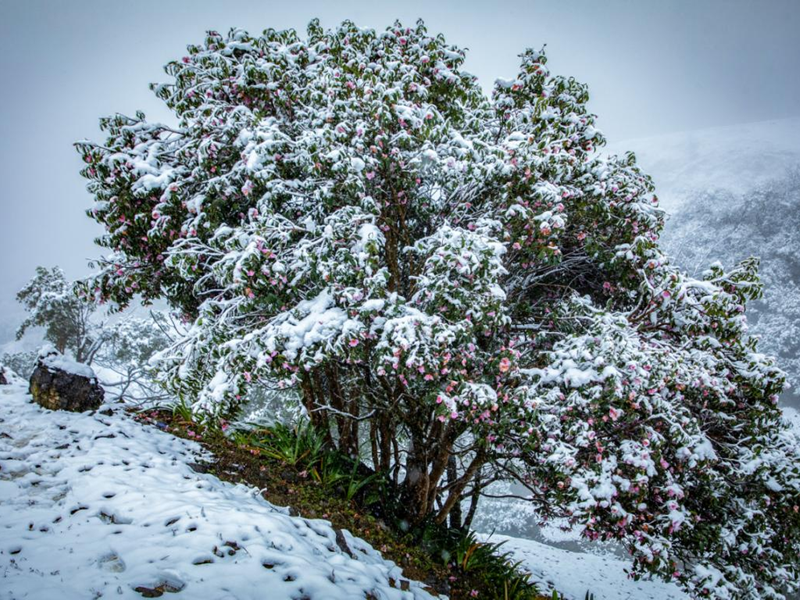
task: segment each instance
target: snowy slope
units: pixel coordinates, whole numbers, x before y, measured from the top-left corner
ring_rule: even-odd
[[[688,600],[688,596],[681,591],[677,585],[660,581],[634,581],[628,578],[624,570],[628,565],[624,560],[610,555],[598,555],[571,551],[546,545],[539,542],[498,535],[482,536],[492,543],[503,542],[502,551],[511,553],[512,560],[521,562],[521,567],[531,574],[533,580],[544,590],[556,590],[567,600],[584,600],[588,591],[598,600]]]
[[[134,422],[120,410],[110,416],[47,411],[29,402],[24,383],[18,382],[0,389],[0,599],[80,600],[91,598],[143,598],[136,588],[186,591],[185,597],[214,599],[325,600],[365,598],[368,593],[380,599],[431,599],[416,581],[406,593],[390,585],[390,577],[399,583],[401,570],[385,560],[365,542],[342,532],[356,559],[341,550],[330,522],[289,516],[286,511],[263,500],[257,490],[241,485],[235,486],[192,470],[189,465],[198,459],[199,446]]]
[[[745,193],[781,177],[800,164],[800,117],[699,130],[640,139],[626,140],[608,145],[607,152],[621,154],[628,150],[635,151],[640,166],[653,177],[662,206],[669,212],[677,210],[682,203],[702,192],[715,190],[739,194]]]
[[[790,407],[784,407],[784,417],[788,422],[794,429],[798,436],[800,436],[800,411],[794,408]]]

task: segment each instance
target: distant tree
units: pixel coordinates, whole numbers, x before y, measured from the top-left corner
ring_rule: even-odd
[[[34,351],[19,351],[15,352],[4,353],[0,358],[0,366],[4,366],[8,368],[17,375],[25,379],[29,379],[35,368],[38,356],[38,352]]]
[[[88,213],[106,229],[100,243],[111,251],[86,287],[99,301],[166,298],[191,324],[186,335],[162,355],[161,367],[172,391],[202,410],[216,412],[241,404],[251,386],[271,382],[299,391],[312,422],[343,453],[369,456],[373,466],[396,480],[410,521],[445,521],[465,497],[476,497],[487,480],[510,478],[525,486],[538,514],[579,522],[588,538],[621,539],[632,552],[635,574],[653,573],[680,582],[696,596],[774,598],[797,587],[800,540],[800,455],[796,438],[783,426],[777,402],[784,376],[747,335],[745,306],[761,294],[755,259],[727,270],[715,265],[697,280],[672,265],[657,243],[663,222],[649,178],[638,169],[633,156],[603,158],[595,150],[605,142],[586,107],[588,89],[573,79],[549,75],[543,52],[526,50],[516,79],[497,81],[491,99],[461,66],[465,53],[419,25],[377,32],[346,23],[328,32],[312,21],[304,40],[295,31],[209,33],[204,42],[165,67],[173,82],[153,87],[179,119],[176,128],[118,115],[100,121],[109,138],[104,144],[78,143],[96,205]]]
[[[151,311],[147,318],[128,317],[106,325],[103,334],[104,342],[96,357],[96,363],[105,369],[104,389],[119,399],[140,403],[168,403],[170,398],[156,378],[156,374],[150,364],[151,358],[170,344],[176,334],[175,325],[167,315],[161,312]]]
[[[148,361],[157,352],[164,349],[171,341],[170,336],[176,333],[175,325],[169,317],[163,313],[152,311],[147,318],[126,317],[110,322],[97,314],[98,305],[82,293],[81,287],[67,280],[59,266],[51,268],[37,267],[35,276],[17,295],[18,301],[22,303],[29,315],[17,330],[17,339],[21,338],[32,327],[42,327],[45,338],[61,353],[70,352],[78,362],[102,367],[108,372],[103,385],[120,399],[143,401],[167,400],[164,388],[158,384]],[[22,376],[29,376],[35,362],[35,351],[4,355],[0,360]]]
[[[102,343],[102,338],[99,334],[99,324],[93,321],[92,317],[97,309],[97,305],[79,297],[73,284],[67,280],[62,270],[58,267],[47,268],[39,266],[35,275],[15,296],[29,314],[17,330],[17,339],[21,339],[30,327],[43,327],[45,339],[52,343],[60,353],[70,350],[78,362],[90,364]]]

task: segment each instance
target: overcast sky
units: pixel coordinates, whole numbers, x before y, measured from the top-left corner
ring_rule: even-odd
[[[113,0],[0,0],[0,321],[12,308],[13,293],[28,279],[36,265],[61,265],[72,278],[87,274],[86,259],[99,253],[91,241],[100,231],[83,213],[91,201],[78,174],[81,164],[71,142],[83,138],[101,140],[96,119],[115,112],[131,113],[142,108],[153,121],[170,119],[148,88],[149,82],[166,80],[161,67],[168,61],[183,55],[186,44],[199,42],[206,29],[225,31],[234,25],[257,33],[268,27],[302,29],[315,15],[329,28],[348,18],[362,26],[383,29],[395,19],[411,24],[422,16],[432,33],[442,32],[451,43],[470,49],[465,66],[488,89],[496,77],[515,75],[522,49],[547,44],[552,71],[573,76],[591,85],[590,109],[599,115],[599,125],[612,142],[667,133],[800,115],[800,0],[600,0],[404,2],[291,1]]]

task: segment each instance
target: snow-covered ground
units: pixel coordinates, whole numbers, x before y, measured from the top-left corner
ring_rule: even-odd
[[[363,598],[368,591],[378,598],[431,598],[415,581],[407,593],[389,585],[392,578],[398,587],[403,575],[397,566],[384,560],[367,543],[342,532],[358,559],[353,559],[337,545],[336,532],[327,521],[294,517],[265,501],[256,489],[222,482],[210,475],[197,473],[190,467],[203,454],[200,446],[135,422],[117,407],[112,414],[51,412],[31,403],[24,381],[16,381],[0,390],[0,599],[64,600],[105,597],[142,598],[136,588],[184,590],[193,597],[243,600],[251,598],[285,599],[306,597],[312,600]],[[600,600],[637,599],[671,600],[684,597],[675,586],[657,582],[635,582],[626,578],[624,560],[552,547],[538,542],[494,535],[492,541],[506,540],[505,546],[544,587],[555,587],[569,599],[582,600],[588,589]]]
[[[136,588],[185,591],[190,598],[229,599],[295,599],[324,600],[365,598],[368,593],[377,599],[431,599],[418,582],[411,582],[410,591],[400,591],[401,569],[384,559],[365,542],[344,531],[343,535],[354,559],[337,544],[337,533],[327,521],[291,517],[287,510],[267,503],[254,488],[224,483],[210,475],[197,473],[190,466],[202,452],[199,446],[137,423],[119,409],[109,416],[101,414],[52,412],[30,403],[24,382],[17,380],[10,386],[0,386],[0,599],[83,600],[91,598],[143,598]]]
[[[66,600],[105,597],[142,598],[136,587],[186,591],[191,597],[240,600],[306,598],[313,600],[364,598],[367,592],[380,599],[431,598],[416,581],[406,593],[390,585],[390,577],[398,586],[403,574],[397,566],[384,560],[365,542],[342,532],[356,560],[339,548],[335,531],[327,521],[291,517],[287,510],[270,504],[253,488],[225,483],[210,475],[197,473],[189,466],[202,456],[200,446],[135,422],[117,407],[111,415],[47,411],[30,402],[25,383],[18,379],[8,386],[0,386],[0,599]],[[626,576],[627,561],[614,555],[575,551],[531,540],[495,535],[482,537],[503,544],[544,589],[557,589],[568,600],[582,600],[588,590],[599,600],[674,600],[688,598],[675,585],[657,581],[633,581]],[[800,430],[798,411],[786,408],[787,418]]]
[[[584,600],[588,591],[597,600],[688,600],[688,596],[681,591],[677,585],[660,581],[635,581],[628,578],[625,570],[629,565],[623,560],[612,555],[604,555],[576,552],[551,546],[535,541],[499,535],[481,537],[495,543],[504,542],[500,550],[511,553],[513,561],[521,561],[521,567],[530,573],[533,581],[543,590],[557,590],[567,600]]]

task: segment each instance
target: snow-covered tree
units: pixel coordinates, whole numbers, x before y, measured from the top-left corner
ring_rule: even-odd
[[[26,350],[25,351],[9,352],[0,355],[0,367],[6,367],[15,374],[25,379],[29,379],[35,368],[38,356],[38,351]]]
[[[22,338],[31,327],[43,327],[45,339],[53,344],[60,353],[70,350],[78,362],[90,364],[102,343],[99,324],[92,319],[98,305],[80,297],[73,283],[67,280],[62,270],[58,267],[47,268],[39,266],[36,270],[36,274],[17,294],[17,299],[28,312],[28,316],[17,330],[17,339]]]
[[[743,194],[713,190],[697,193],[668,219],[662,238],[667,251],[690,272],[704,269],[709,260],[719,260],[728,266],[748,256],[761,257],[760,276],[765,285],[764,296],[749,308],[748,315],[752,333],[760,338],[760,347],[778,358],[778,365],[786,371],[791,388],[785,395],[800,401],[800,168],[786,173]]]
[[[326,31],[313,21],[305,38],[292,31],[208,33],[205,41],[165,68],[172,81],[153,88],[178,118],[175,127],[119,115],[102,120],[106,143],[78,143],[95,205],[88,213],[106,229],[100,243],[110,251],[88,288],[100,300],[126,306],[134,297],[165,298],[191,322],[188,334],[160,357],[171,390],[205,411],[236,407],[251,385],[269,382],[299,390],[313,423],[343,452],[368,455],[373,465],[398,480],[410,518],[443,521],[464,496],[479,491],[482,482],[504,475],[525,485],[540,514],[580,522],[589,538],[623,539],[632,552],[635,572],[674,578],[698,596],[775,598],[797,586],[800,483],[797,441],[782,424],[776,402],[785,380],[771,359],[759,353],[747,331],[745,305],[762,293],[753,259],[726,271],[715,265],[697,280],[673,266],[657,244],[663,221],[649,178],[637,168],[633,155],[604,157],[595,150],[605,142],[586,107],[588,88],[571,78],[550,75],[543,52],[526,50],[516,79],[497,81],[490,98],[461,66],[466,54],[420,24],[377,32],[347,23]]]
[[[42,327],[45,339],[61,353],[68,352],[79,362],[102,368],[104,388],[121,399],[141,401],[165,400],[163,387],[158,385],[148,361],[157,352],[168,346],[179,333],[173,321],[163,312],[151,311],[148,317],[125,316],[112,321],[99,314],[98,305],[86,295],[81,285],[68,281],[60,267],[47,268],[38,267],[35,275],[17,295],[18,301],[23,304],[29,315],[17,330],[18,340],[32,327]],[[22,352],[0,357],[0,363],[6,364],[20,375],[29,376],[35,364],[37,352]]]
[[[102,369],[103,385],[107,393],[132,403],[163,404],[169,402],[169,397],[159,383],[150,364],[150,359],[173,342],[178,332],[172,320],[164,313],[152,310],[148,317],[136,317],[130,316],[107,325],[103,332],[104,342],[94,362]]]

